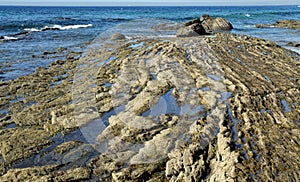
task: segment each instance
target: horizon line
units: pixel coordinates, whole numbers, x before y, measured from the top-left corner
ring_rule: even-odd
[[[0,6],[6,6],[31,7],[166,7],[170,6],[179,7],[207,7],[226,6],[228,7],[233,6],[298,6],[299,8],[299,5],[297,4],[246,4],[228,5],[223,4],[215,5],[174,5],[170,4],[162,5],[124,5],[53,5],[49,4],[41,5],[26,5],[24,4],[16,5],[0,4]]]

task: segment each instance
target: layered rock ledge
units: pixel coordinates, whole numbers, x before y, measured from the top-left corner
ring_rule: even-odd
[[[123,37],[119,40],[110,40],[101,50],[93,49],[80,58],[76,54],[68,56],[67,61],[58,61],[51,64],[48,69],[38,68],[35,73],[7,82],[0,83],[1,132],[0,137],[0,181],[170,181],[299,181],[299,165],[300,71],[300,56],[269,41],[250,37],[227,34],[217,34],[209,37],[140,39],[127,42]]]
[[[277,21],[275,22],[277,23],[269,24],[257,24],[256,27],[259,28],[273,28],[275,27],[280,28],[284,28],[299,29],[300,27],[300,21],[294,20],[279,20]]]

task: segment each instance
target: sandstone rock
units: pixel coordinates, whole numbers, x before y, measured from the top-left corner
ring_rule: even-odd
[[[70,142],[65,142],[62,144],[56,147],[54,150],[55,153],[63,154],[64,153],[70,151],[70,149],[72,149],[84,143],[80,142],[81,141],[68,141]]]
[[[5,162],[10,163],[14,163],[24,158],[27,158],[38,152],[40,150],[46,147],[52,143],[49,139],[50,135],[52,134],[41,130],[33,129],[34,128],[25,130],[19,129],[13,129],[4,133],[1,135],[0,150],[2,156]],[[36,135],[40,137],[36,138]]]
[[[218,18],[220,17],[216,18],[215,19],[212,26],[212,30],[215,31],[224,31],[222,30],[227,31],[232,30],[233,28],[232,24],[229,22],[224,18]]]
[[[79,181],[88,180],[90,179],[91,171],[89,168],[83,167],[77,167],[79,168],[70,169],[66,171],[61,171],[54,173],[53,174],[52,179],[55,181]]]
[[[4,175],[0,177],[0,180],[4,182],[9,181],[76,181],[85,180],[89,179],[90,175],[90,169],[82,167],[72,169],[64,171],[54,171],[60,168],[59,167],[54,165],[51,166],[49,165],[50,166],[36,167],[21,169],[13,169],[9,171]]]
[[[101,155],[96,158],[92,159],[91,163],[89,164],[95,168],[93,172],[95,174],[93,175],[99,176],[100,180],[103,181],[110,181],[115,178],[116,178],[114,173],[119,170],[121,169],[124,164],[124,163],[116,161],[112,158],[109,156],[103,155]]]
[[[229,31],[233,29],[233,27],[231,23],[229,22],[224,18],[214,18],[206,14],[203,15],[199,18],[201,19],[195,19],[185,23],[183,24],[187,27],[184,27],[180,28],[177,32],[177,37],[190,37],[194,36],[210,34],[222,31]]]
[[[233,29],[233,27],[231,23],[229,22],[224,18],[214,18],[208,15],[205,15],[200,18],[202,20],[201,23],[201,24],[204,28],[207,33],[210,33],[224,31],[229,31]]]
[[[6,182],[11,181],[38,181],[36,180],[46,181],[50,179],[51,178],[50,173],[56,169],[57,169],[57,166],[55,165],[39,167],[26,168],[24,169],[13,169],[9,170],[6,174],[0,177],[0,181]]]

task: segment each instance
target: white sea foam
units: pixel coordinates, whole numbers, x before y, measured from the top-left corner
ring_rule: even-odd
[[[23,30],[28,31],[34,32],[41,31],[39,29],[35,28],[26,28]]]
[[[19,38],[8,36],[3,36],[4,40],[17,40]]]
[[[46,26],[43,28],[41,29],[54,29],[65,30],[74,29],[85,28],[93,26],[92,24],[89,24],[85,25],[66,25],[68,26],[55,25],[50,27]]]
[[[246,17],[250,17],[251,15],[247,13],[245,15]]]
[[[62,30],[68,30],[73,29],[86,28],[94,26],[92,24],[88,24],[84,25],[84,24],[82,25],[69,25],[65,26],[59,25],[48,26],[44,26],[44,27],[40,29],[36,28],[25,28],[24,30],[26,31],[35,32],[49,30],[53,29]]]
[[[83,28],[92,27],[92,24],[89,24],[85,25],[70,25],[59,28],[62,30],[74,29]]]

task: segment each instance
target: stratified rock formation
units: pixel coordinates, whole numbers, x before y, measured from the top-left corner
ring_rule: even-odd
[[[188,22],[184,23],[185,27],[181,27],[178,31],[177,33],[177,37],[190,37],[200,35],[206,35],[215,33],[223,31],[229,31],[233,29],[233,27],[231,23],[224,18],[219,18],[221,17],[214,18],[209,15],[205,14],[201,16],[201,17]]]
[[[275,28],[273,27],[282,28],[287,28],[296,29],[300,28],[300,21],[292,20],[279,20],[277,21],[275,22],[277,23],[269,24],[257,24],[256,27],[259,28]]]
[[[201,25],[202,25],[207,33],[210,33],[222,31],[229,31],[233,29],[233,27],[231,23],[224,18],[219,18],[221,17],[214,18],[208,15],[202,15],[200,18]]]
[[[67,60],[54,62],[48,69],[38,68],[35,73],[7,82],[0,83],[1,132],[0,137],[0,181],[161,181],[299,181],[299,162],[300,74],[300,56],[271,42],[246,36],[240,36],[229,34],[218,34],[210,37],[141,39],[133,41],[120,40],[116,42],[124,41],[122,45],[115,47],[112,39],[101,49],[92,50],[79,59],[78,54],[70,53]],[[87,79],[95,74],[96,78]]]

